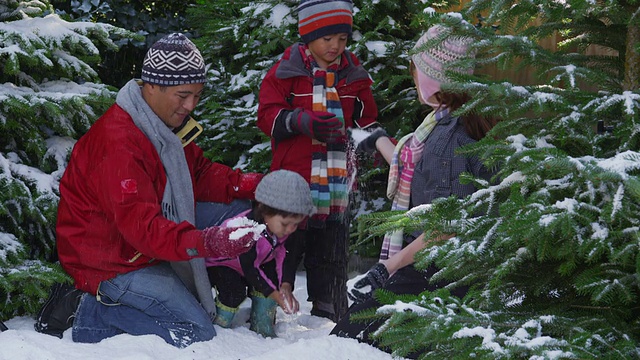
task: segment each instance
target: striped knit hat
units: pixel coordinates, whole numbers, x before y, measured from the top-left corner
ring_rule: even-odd
[[[425,43],[443,34],[445,28],[440,25],[434,25],[423,35],[419,39],[413,49],[421,51],[412,55],[412,60],[417,68],[418,86],[422,99],[426,102],[434,94],[440,91],[441,84],[450,81],[444,72],[448,70],[461,73],[472,74],[474,68],[453,68],[448,65],[451,63],[474,55],[468,53],[469,47],[473,41],[471,38],[455,37],[451,36],[441,43],[436,46],[423,50]],[[438,104],[428,104],[433,106]]]
[[[147,83],[165,86],[172,86],[197,83],[205,83],[206,77],[205,64],[201,54],[193,42],[184,35],[180,33],[174,33],[165,36],[152,45],[146,54],[143,63],[141,79]]]
[[[336,0],[302,0],[297,9],[299,17],[299,33],[304,43],[308,43],[321,37],[332,34],[346,33],[351,37],[352,31],[352,12],[353,6],[352,1]]]

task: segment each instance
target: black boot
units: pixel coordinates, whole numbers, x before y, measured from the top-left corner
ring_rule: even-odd
[[[77,289],[71,284],[56,283],[51,288],[49,297],[40,310],[37,315],[34,327],[36,331],[55,336],[59,338],[63,338],[63,332],[70,328],[73,324],[75,313],[79,304],[83,292]]]
[[[0,322],[0,332],[2,332],[8,330],[7,326],[1,321]]]
[[[337,323],[339,319],[335,313],[334,306],[333,304],[320,301],[312,301],[312,308],[310,312],[311,315],[326,318],[332,321]]]

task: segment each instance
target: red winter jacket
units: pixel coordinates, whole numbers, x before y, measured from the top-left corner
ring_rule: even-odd
[[[279,141],[272,137],[276,120],[283,110],[292,110],[297,108],[312,109],[313,79],[311,73],[305,68],[299,49],[303,44],[297,43],[286,49],[282,57],[269,71],[263,80],[260,89],[257,126],[266,134],[271,137],[272,155],[271,170],[285,169],[297,172],[308,181],[310,180],[312,151],[311,138],[304,135],[295,135]],[[359,63],[355,55],[346,50],[342,59],[348,62],[338,73],[338,83],[336,87],[339,94],[344,115],[346,129],[355,126],[365,128],[374,123],[378,114],[371,87],[372,81],[368,73]]]
[[[155,148],[142,131],[137,128],[129,114],[117,105],[113,105],[74,146],[70,161],[60,182],[60,198],[56,230],[59,259],[64,270],[73,277],[77,288],[95,295],[100,282],[128,272],[155,264],[154,259],[173,261],[189,260],[193,257],[187,253],[187,249],[196,249],[200,256],[206,255],[201,231],[188,222],[175,223],[162,216],[161,204],[166,180],[166,174],[159,156]],[[254,184],[247,184],[241,173],[221,164],[214,163],[203,156],[203,151],[192,142],[184,150],[193,183],[195,201],[229,202],[235,198],[253,198]]]

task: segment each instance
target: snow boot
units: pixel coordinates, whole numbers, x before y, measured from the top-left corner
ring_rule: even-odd
[[[72,284],[62,283],[56,283],[51,288],[49,297],[41,308],[36,317],[36,321],[34,327],[37,332],[47,334],[61,338],[63,337],[63,332],[71,327],[75,318],[75,314],[82,296],[85,293],[75,288]]]
[[[0,332],[2,332],[8,330],[8,329],[5,324],[1,321],[0,322]]]
[[[217,301],[216,304],[216,316],[214,320],[214,323],[224,328],[230,328],[233,319],[238,311],[238,307],[233,308],[225,305]]]
[[[254,291],[251,294],[251,299],[250,330],[254,331],[264,337],[276,338],[277,336],[274,330],[275,320],[276,316],[277,304],[274,300],[265,297],[261,294]]]
[[[338,318],[335,313],[334,306],[333,304],[320,301],[312,301],[312,308],[310,312],[311,315],[326,318],[336,323],[338,322]]]

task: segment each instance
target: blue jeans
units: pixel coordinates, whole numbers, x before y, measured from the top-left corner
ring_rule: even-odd
[[[212,339],[216,334],[210,317],[195,297],[182,282],[168,263],[159,261],[157,265],[122,274],[100,283],[97,296],[88,293],[83,295],[76,313],[72,331],[73,342],[96,343],[106,338],[125,333],[133,335],[156,334],[168,343],[179,348],[183,348],[193,343]],[[223,204],[201,203],[197,206],[197,224],[198,228],[216,225],[250,207],[250,201],[235,201],[229,205]]]
[[[196,227],[199,229],[203,229],[210,226],[220,225],[223,221],[251,208],[251,202],[248,200],[233,200],[230,204],[207,202],[202,202],[196,203]]]

